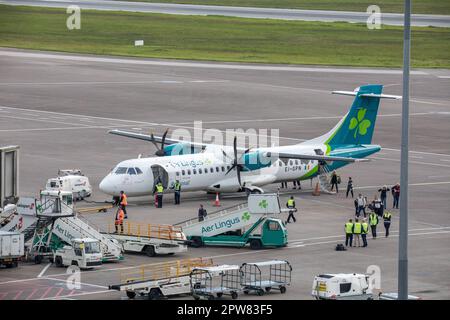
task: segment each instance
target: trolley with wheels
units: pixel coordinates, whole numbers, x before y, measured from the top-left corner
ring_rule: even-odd
[[[272,260],[263,262],[245,263],[240,267],[241,277],[241,283],[242,291],[246,294],[253,292],[260,296],[273,290],[278,290],[283,294],[287,291],[286,287],[291,284],[291,278],[292,268],[289,262],[284,260]]]
[[[237,299],[240,291],[240,268],[236,265],[222,265],[217,266],[194,268],[190,275],[191,291],[195,300],[204,299],[212,300],[216,298],[220,298],[225,295],[229,295],[233,299]]]

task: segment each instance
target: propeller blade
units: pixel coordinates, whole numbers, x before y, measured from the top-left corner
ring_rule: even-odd
[[[240,165],[236,166],[237,176],[240,188],[241,186],[242,188],[241,177],[241,173],[240,175],[241,167],[239,166]]]
[[[233,170],[236,166],[234,164],[230,167],[231,168],[227,170],[226,175]]]
[[[169,130],[169,128],[167,128],[162,137],[161,148],[162,149],[164,149],[165,140],[168,132]]]

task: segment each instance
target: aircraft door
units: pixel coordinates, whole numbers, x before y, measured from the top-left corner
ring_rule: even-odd
[[[152,165],[151,167],[153,175],[153,180],[154,178],[153,185],[153,189],[154,189],[157,183],[160,182],[161,182],[165,190],[166,189],[168,188],[169,178],[168,172],[160,165]]]

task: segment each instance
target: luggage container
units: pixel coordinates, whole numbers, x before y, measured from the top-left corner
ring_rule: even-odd
[[[233,299],[237,299],[240,288],[240,278],[241,276],[240,267],[236,265],[222,265],[217,266],[194,268],[190,275],[191,288],[194,299],[198,300],[202,298],[204,299],[213,300],[215,297],[220,298],[224,295],[229,295]]]
[[[0,266],[4,264],[7,268],[18,267],[18,262],[24,254],[24,235],[17,232],[12,232],[0,231]]]
[[[242,277],[241,278],[241,286],[244,293],[248,294],[253,291],[261,297],[265,292],[269,293],[272,289],[279,290],[283,295],[286,291],[286,288],[291,282],[292,267],[288,261],[280,260],[272,260],[263,262],[243,263],[240,269]]]

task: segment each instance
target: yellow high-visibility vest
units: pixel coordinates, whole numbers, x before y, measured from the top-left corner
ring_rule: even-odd
[[[353,233],[356,234],[361,234],[362,230],[362,226],[360,222],[358,222],[354,224],[354,229]]]
[[[363,234],[367,234],[368,232],[368,225],[365,221],[363,224],[362,222],[362,232]]]
[[[287,204],[288,207],[294,207],[294,205],[295,201],[292,199],[288,199]]]
[[[353,223],[349,222],[348,221],[345,225],[345,231],[347,234],[351,234],[353,231]]]
[[[157,193],[163,193],[164,189],[164,188],[161,184],[157,184],[159,185],[156,185]]]
[[[370,214],[369,219],[369,221],[371,226],[376,225],[377,225],[378,219],[376,214]]]

